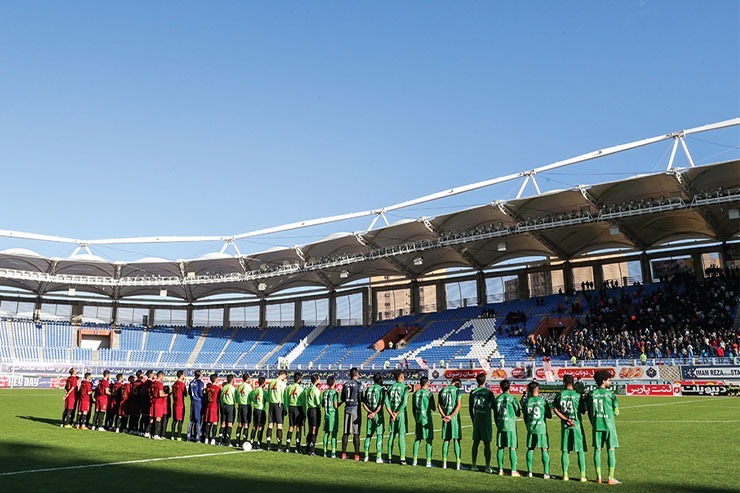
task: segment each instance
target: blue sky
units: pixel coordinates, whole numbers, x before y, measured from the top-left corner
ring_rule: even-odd
[[[236,2],[0,2],[0,151],[2,180],[0,228],[85,238],[133,236],[231,234],[311,218],[374,208],[445,189],[531,168],[599,148],[735,117],[740,114],[740,4],[735,1],[699,2],[608,1],[597,2]],[[606,161],[595,162],[539,177],[545,190],[605,181],[666,168],[668,143]],[[497,199],[513,198],[520,183],[512,183],[395,214],[390,220],[436,214]],[[217,244],[99,247],[94,252],[107,258],[127,260],[153,254],[170,258],[191,257],[219,249]],[[738,157],[739,131],[734,129],[687,140],[696,160],[702,164]],[[243,252],[313,241],[332,231],[366,229],[370,219],[276,236],[240,243]],[[72,247],[0,239],[0,248],[24,246],[49,255],[70,255]]]

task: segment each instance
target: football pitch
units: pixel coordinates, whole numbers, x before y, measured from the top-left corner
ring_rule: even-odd
[[[624,483],[616,486],[596,485],[590,439],[590,424],[585,424],[589,448],[587,459],[588,483],[560,481],[560,424],[553,420],[548,425],[551,444],[551,473],[557,479],[543,480],[540,452],[536,452],[534,463],[535,478],[500,477],[482,472],[443,470],[439,467],[441,440],[434,442],[435,468],[403,466],[396,464],[374,464],[375,442],[371,446],[371,463],[361,463],[265,451],[242,452],[235,449],[183,442],[155,441],[128,435],[59,428],[62,400],[60,390],[0,390],[0,492],[69,491],[195,491],[199,492],[250,491],[278,491],[411,492],[581,491],[610,489],[639,492],[719,492],[740,491],[740,399],[703,397],[688,398],[619,397],[621,413],[617,420],[620,447],[617,452],[616,477]],[[463,465],[470,465],[471,430],[466,399],[463,403]],[[519,422],[518,470],[526,471],[524,424]],[[571,454],[570,476],[578,478],[576,456]],[[407,456],[411,457],[413,436],[406,435]],[[454,454],[450,446],[449,463],[454,465]],[[479,465],[484,461],[481,445]],[[606,477],[606,456],[602,466]],[[505,468],[509,467],[506,453]]]

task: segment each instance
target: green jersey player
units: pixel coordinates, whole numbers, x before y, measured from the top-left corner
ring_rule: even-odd
[[[518,444],[516,422],[516,417],[520,415],[520,407],[518,401],[509,393],[510,385],[510,381],[505,379],[500,382],[500,387],[502,392],[496,399],[494,406],[494,414],[497,430],[497,453],[498,475],[504,475],[503,467],[504,449],[508,447],[511,465],[511,476],[516,477],[521,476],[517,470],[517,454],[516,450]]]
[[[574,390],[574,379],[572,375],[566,374],[563,379],[565,390],[558,394],[553,402],[552,410],[561,420],[561,448],[562,452],[561,463],[563,471],[563,481],[569,480],[568,469],[569,465],[569,452],[576,452],[578,457],[578,465],[582,482],[587,482],[585,453],[587,449],[583,427],[580,416],[585,412],[585,405],[580,394]]]
[[[432,467],[432,447],[434,436],[434,429],[432,415],[432,411],[435,406],[434,395],[428,390],[429,384],[427,376],[420,379],[420,389],[415,392],[412,398],[412,410],[416,422],[415,439],[413,446],[413,466],[417,466],[418,450],[422,440],[426,440],[426,467]]]
[[[477,471],[477,460],[478,450],[481,440],[484,444],[485,470],[488,474],[492,472],[490,465],[491,457],[492,426],[491,417],[491,412],[495,399],[492,393],[486,386],[486,373],[480,373],[476,377],[477,388],[472,391],[469,397],[469,412],[473,427],[472,463],[471,470]]]
[[[322,405],[321,393],[317,385],[319,378],[317,374],[311,375],[311,385],[302,393],[305,397],[303,401],[308,424],[307,443],[306,453],[311,456],[315,456],[315,444],[317,437],[321,416],[321,403]]]
[[[323,392],[321,400],[325,415],[324,422],[324,434],[323,441],[324,457],[327,456],[329,436],[331,436],[331,442],[332,450],[331,457],[336,459],[336,451],[338,428],[337,410],[339,406],[338,392],[334,389],[335,382],[335,378],[331,375],[327,380],[328,389]]]
[[[401,465],[406,465],[405,448],[405,437],[407,428],[406,409],[409,391],[404,381],[405,378],[402,370],[398,369],[393,372],[396,382],[390,386],[385,398],[385,405],[390,417],[389,429],[388,458],[389,462],[392,462],[392,452],[395,438],[398,438]]]
[[[305,400],[304,389],[302,383],[303,374],[297,371],[294,375],[294,382],[285,388],[284,395],[285,408],[288,412],[289,426],[287,436],[285,452],[289,452],[294,430],[296,433],[295,453],[300,453],[300,442],[305,419],[304,398]]]
[[[594,379],[598,388],[589,393],[585,398],[589,419],[592,425],[594,456],[594,463],[597,475],[597,483],[601,483],[602,479],[601,472],[601,449],[606,445],[609,472],[608,485],[621,484],[614,477],[614,471],[616,462],[615,449],[619,447],[615,423],[615,416],[619,414],[617,399],[613,392],[609,390],[611,373],[607,370],[599,370],[594,374]]]
[[[442,465],[443,470],[447,468],[447,457],[450,441],[454,441],[454,445],[456,460],[456,469],[461,470],[461,447],[460,442],[462,437],[460,413],[462,396],[460,391],[461,381],[458,377],[451,381],[451,384],[446,386],[439,392],[438,399],[438,411],[442,419],[442,436],[443,440],[442,455],[443,460]]]
[[[362,397],[362,406],[367,413],[366,436],[364,443],[364,461],[368,463],[370,446],[373,435],[376,435],[376,463],[383,463],[382,454],[382,449],[384,429],[384,418],[383,407],[385,396],[385,390],[382,384],[383,380],[382,374],[378,373],[373,376],[374,383],[365,390]]]
[[[522,411],[527,431],[527,447],[526,460],[528,477],[532,477],[532,466],[535,448],[540,448],[542,452],[542,459],[544,471],[543,479],[550,479],[549,437],[547,431],[546,420],[552,417],[550,407],[547,401],[539,396],[539,384],[533,381],[528,384],[527,389],[528,399],[522,398]]]
[[[251,434],[251,442],[255,444],[255,438],[257,439],[256,448],[261,448],[263,438],[265,419],[266,421],[264,388],[265,382],[265,377],[261,375],[258,379],[256,386],[249,395],[248,400],[248,406],[251,407],[253,414],[253,426]]]

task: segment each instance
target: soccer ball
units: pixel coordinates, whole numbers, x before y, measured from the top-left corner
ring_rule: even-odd
[[[242,445],[242,449],[245,451],[250,451],[252,450],[252,446],[250,442],[245,441]]]

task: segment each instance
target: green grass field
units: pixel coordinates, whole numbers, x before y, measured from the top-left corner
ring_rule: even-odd
[[[148,440],[133,436],[58,428],[62,404],[60,390],[0,390],[0,491],[157,491],[161,490],[206,492],[234,490],[279,491],[426,492],[477,491],[493,492],[526,489],[530,491],[593,491],[601,489],[642,492],[717,492],[740,491],[740,442],[737,438],[740,422],[740,398],[684,398],[620,397],[621,415],[617,418],[620,447],[617,453],[617,476],[624,484],[611,486],[554,479],[501,477],[483,473],[370,463],[360,463],[264,451],[245,452],[193,443]],[[552,474],[560,478],[559,423],[550,422]],[[470,422],[464,412],[463,464],[470,462]],[[141,462],[87,468],[53,469],[137,460]],[[525,449],[518,450],[520,472],[525,470]],[[589,479],[595,476],[590,450],[587,454]],[[537,452],[533,471],[541,476],[542,466]],[[577,462],[573,454],[571,458],[571,476],[577,476]],[[434,448],[435,460],[440,458],[441,442],[436,442]],[[520,422],[519,440],[522,447],[526,435]],[[413,436],[407,437],[407,455],[411,455]],[[30,471],[22,474],[6,474],[14,471]],[[587,434],[590,438],[590,426],[586,424]],[[606,474],[606,457],[602,465]]]

